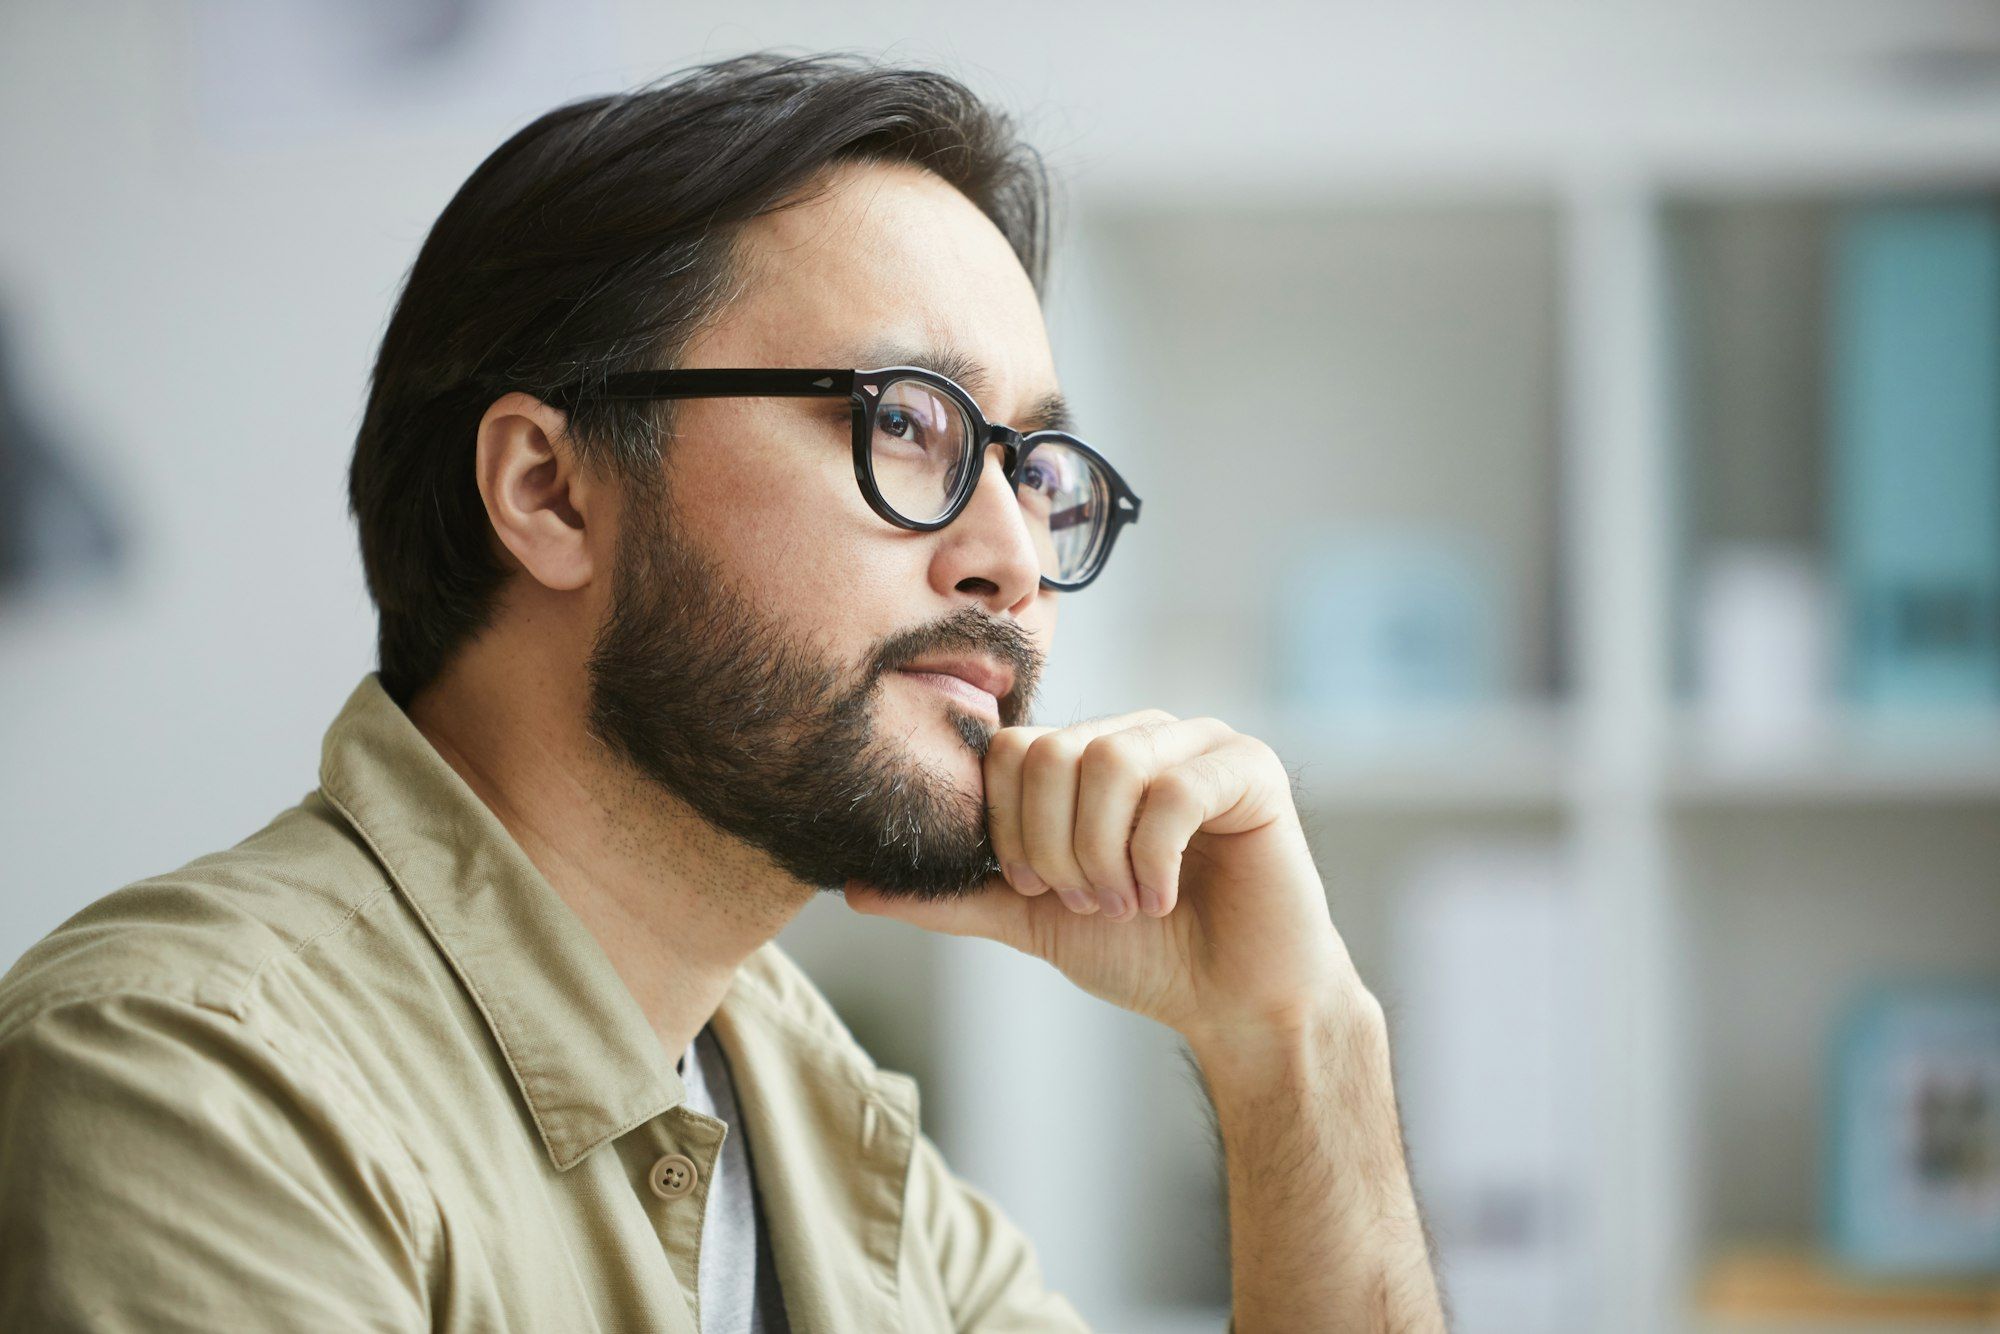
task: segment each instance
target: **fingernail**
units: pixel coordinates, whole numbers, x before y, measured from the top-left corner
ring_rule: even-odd
[[[1116,919],[1125,912],[1125,903],[1121,896],[1113,890],[1107,888],[1099,890],[1099,900],[1103,911],[1107,917]]]
[[[1088,914],[1096,911],[1096,901],[1082,890],[1062,889],[1057,891],[1065,905],[1079,914]]]
[[[1149,915],[1156,915],[1159,907],[1159,898],[1155,892],[1142,884],[1138,886],[1137,890],[1141,911]]]
[[[1038,892],[1047,888],[1029,865],[1022,863],[1009,863],[1006,868],[1007,879],[1016,889],[1026,892]]]

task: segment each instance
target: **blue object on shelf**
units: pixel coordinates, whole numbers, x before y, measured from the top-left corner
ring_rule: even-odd
[[[1881,989],[1854,1006],[1841,1031],[1831,1082],[1827,1217],[1830,1247],[1842,1260],[1862,1271],[1913,1276],[1980,1276],[2000,1273],[2000,991],[1974,986],[1915,985]]]
[[[2000,213],[1986,205],[1865,207],[1848,213],[1837,226],[1833,243],[1832,376],[1832,526],[1842,576],[1847,648],[1845,684],[1855,702],[1874,705],[1989,705],[2000,700]]]
[[[1288,702],[1337,713],[1375,717],[1491,701],[1500,693],[1501,657],[1492,564],[1472,542],[1445,532],[1342,532],[1313,537],[1300,545],[1278,587],[1278,690]]]

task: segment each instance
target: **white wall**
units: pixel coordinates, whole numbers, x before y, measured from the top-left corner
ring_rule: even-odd
[[[552,102],[753,45],[846,46],[944,62],[1026,111],[1081,200],[1387,188],[1466,174],[1523,180],[1602,151],[1684,155],[1835,160],[1856,145],[1908,137],[1930,155],[1989,142],[2000,117],[1990,94],[1913,98],[1894,81],[1892,54],[1993,39],[2000,16],[1982,4],[1872,3],[1382,6],[1360,4],[1235,6],[1224,23],[1212,8],[1174,5],[826,5],[630,4],[505,17],[482,69],[424,88],[383,90],[375,114],[246,120],[242,108],[259,83],[218,35],[257,5],[28,0],[0,12],[0,296],[17,326],[16,351],[50,428],[120,501],[137,536],[136,560],[116,585],[0,609],[0,818],[10,872],[0,904],[0,958],[17,951],[94,895],[243,835],[311,785],[320,731],[372,657],[371,622],[343,504],[343,470],[374,344],[402,274],[430,221],[463,176],[516,125]],[[508,30],[535,37],[508,50]]]

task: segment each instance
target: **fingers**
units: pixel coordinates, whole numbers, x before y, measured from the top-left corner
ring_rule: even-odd
[[[1178,899],[1182,858],[1185,848],[1219,805],[1224,809],[1237,798],[1229,793],[1232,783],[1240,789],[1241,784],[1215,753],[1201,755],[1160,774],[1149,788],[1131,835],[1131,856],[1137,876],[1160,897],[1160,915],[1172,910]]]
[[[1080,745],[1099,735],[1133,725],[1172,719],[1160,709],[1089,719],[1066,728],[1032,727],[1005,728],[993,735],[984,764],[989,813],[989,835],[1006,879],[1020,892],[1034,897],[1053,887],[1071,911],[1088,915],[1102,906],[1097,890],[1082,870],[1069,846],[1077,796],[1074,763]],[[1028,772],[1029,755],[1048,737],[1061,737],[1037,757],[1032,777]]]
[[[1019,726],[998,731],[991,740],[984,767],[989,836],[1004,876],[1017,891],[1028,896],[1042,895],[1051,887],[1032,870],[1021,836],[1022,761],[1031,742],[1054,729],[1046,727]]]
[[[1152,786],[1204,755],[1233,735],[1232,729],[1210,717],[1191,720],[1147,723],[1096,737],[1085,744],[1079,763],[1079,793],[1072,839],[1076,860],[1101,896],[1107,916],[1119,921],[1135,910],[1157,917],[1170,910],[1182,843],[1173,848],[1170,862],[1149,845],[1143,852],[1132,840]],[[1191,838],[1200,822],[1185,832]]]
[[[1086,720],[1065,728],[1026,726],[1003,729],[993,735],[985,761],[984,778],[987,795],[989,835],[1004,876],[1022,895],[1037,896],[1054,888],[1066,906],[1080,914],[1096,913],[1102,905],[1098,893],[1067,851],[1067,842],[1043,831],[1066,830],[1072,826],[1076,795],[1073,776],[1055,775],[1060,792],[1041,792],[1032,818],[1024,807],[1024,793],[1028,788],[1025,770],[1030,747],[1043,737],[1059,733],[1069,736],[1064,748],[1115,729],[1172,717],[1157,709]],[[1036,848],[1029,848],[1024,829],[1038,830]],[[1041,773],[1049,758],[1045,755],[1036,766]]]
[[[1048,733],[1034,741],[1023,758],[1021,778],[1021,834],[1025,856],[1036,874],[1057,889],[1066,904],[1076,911],[1090,911],[1090,904],[1078,901],[1081,896],[1096,895],[1096,889],[1073,853],[1072,833],[1080,779],[1076,763],[1087,739],[1064,730]],[[1116,907],[1115,901],[1098,897],[1098,905]]]
[[[1154,787],[1166,776],[1226,744],[1236,733],[1215,718],[1180,720],[1157,709],[1060,728],[1010,728],[996,732],[985,759],[990,835],[1008,881],[1022,894],[1034,896],[1054,887],[1073,912],[1103,911],[1111,920],[1124,920],[1139,910],[1156,917],[1170,911],[1176,899],[1181,851],[1200,826],[1209,798],[1197,772],[1169,782],[1150,823],[1143,814],[1155,804]]]

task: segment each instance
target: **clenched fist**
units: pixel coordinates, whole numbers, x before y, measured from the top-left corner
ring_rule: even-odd
[[[1301,1028],[1328,1011],[1371,1004],[1335,928],[1299,819],[1287,771],[1271,747],[1212,718],[1180,719],[1155,709],[1061,727],[1016,726],[994,732],[983,763],[990,838],[1006,875],[957,900],[892,899],[858,882],[847,887],[847,902],[856,909],[948,933],[989,937],[1044,959],[1093,995],[1163,1023],[1196,1044]]]

